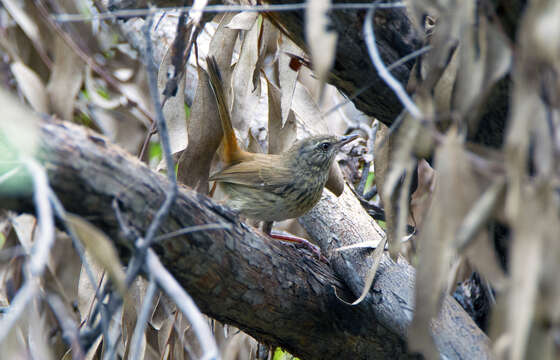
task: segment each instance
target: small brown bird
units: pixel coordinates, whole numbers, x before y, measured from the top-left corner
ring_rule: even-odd
[[[226,166],[220,171],[210,176],[210,180],[219,182],[228,197],[225,203],[246,217],[267,222],[278,221],[298,217],[310,210],[319,200],[328,177],[330,168],[339,149],[345,144],[357,138],[357,135],[338,137],[330,135],[313,136],[296,142],[289,150],[279,155],[251,153],[243,150],[239,147],[232,127],[229,113],[226,103],[219,70],[216,61],[213,57],[207,57],[210,87],[215,95],[224,134],[222,157]]]

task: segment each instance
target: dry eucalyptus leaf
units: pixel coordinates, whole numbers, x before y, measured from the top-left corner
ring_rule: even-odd
[[[308,6],[305,15],[305,31],[307,43],[309,47],[314,71],[321,84],[320,89],[320,94],[322,94],[325,81],[330,70],[334,63],[335,57],[337,37],[336,33],[328,30],[330,27],[330,20],[328,15],[331,5],[331,1],[323,0],[308,0]],[[323,98],[320,95],[319,99]]]
[[[280,51],[280,55],[278,59],[278,69],[279,85],[282,92],[281,106],[282,114],[282,126],[286,122],[292,107],[292,101],[296,86],[298,76],[298,72],[290,67],[291,57],[287,53],[296,55],[297,56],[304,56],[303,51],[288,38],[284,35],[280,35],[279,43]]]
[[[294,114],[288,117],[288,121],[283,125],[282,123],[281,104],[281,91],[267,79],[268,90],[269,116],[268,118],[269,146],[268,150],[270,154],[278,154],[283,152],[289,148],[296,140],[297,128]]]
[[[67,219],[79,238],[85,246],[86,250],[107,272],[110,278],[123,297],[127,291],[125,280],[126,276],[123,269],[116,249],[110,239],[96,227],[82,218],[77,216],[68,214]]]
[[[468,29],[463,32],[459,47],[456,52],[458,56],[458,71],[452,94],[452,105],[453,111],[458,112],[460,117],[466,116],[465,120],[469,123],[471,131],[476,131],[475,117],[479,113],[472,108],[486,100],[488,94],[495,82],[504,76],[509,69],[512,60],[511,57],[512,53],[505,35],[494,25],[489,22],[486,15],[479,10]]]
[[[208,178],[212,160],[217,149],[222,139],[223,134],[214,96],[209,87],[207,75],[203,70],[198,69],[198,85],[195,98],[191,110],[191,115],[188,121],[188,146],[181,156],[178,163],[178,180],[202,193],[208,193]],[[235,41],[239,30],[231,30],[224,27],[231,19],[233,14],[226,14],[222,19],[215,33],[210,45],[210,54],[215,54],[225,85],[229,83],[230,76],[229,67]]]
[[[138,120],[138,118],[131,113],[128,108],[121,106],[111,110],[107,110],[99,107],[89,106],[89,114],[93,122],[101,129],[102,133],[110,139],[114,143],[119,145],[130,153],[136,153],[144,141],[146,129]]]
[[[96,291],[101,285],[102,278],[105,282],[108,277],[104,276],[104,271],[102,267],[96,263],[92,255],[86,251],[85,256],[88,265],[93,273],[95,284],[91,283],[86,270],[86,265],[82,263],[78,284],[78,310],[80,314],[80,323],[89,319],[91,310],[93,305],[96,300],[95,295]]]
[[[55,43],[55,52],[54,65],[47,86],[47,90],[52,108],[53,112],[57,114],[62,120],[72,120],[74,107],[75,99],[82,85],[85,66],[84,62],[77,56],[73,50],[68,47],[64,40],[60,38],[56,38]]]
[[[239,55],[239,59],[235,65],[231,78],[231,97],[233,105],[231,112],[232,123],[234,127],[239,130],[242,134],[246,132],[250,125],[251,115],[259,100],[255,93],[253,93],[253,76],[259,55],[258,42],[260,28],[258,22],[255,22],[250,30],[244,34],[244,38]]]
[[[430,322],[437,316],[445,292],[446,275],[449,270],[454,252],[452,245],[456,233],[467,213],[480,192],[467,156],[459,136],[452,129],[446,136],[442,145],[436,150],[435,161],[435,168],[438,173],[438,180],[430,210],[421,233],[419,243],[417,275],[415,289],[415,303],[423,305],[416,308],[414,318],[409,330],[409,343],[412,350],[422,352],[428,359],[436,356],[437,352],[429,331]]]
[[[539,198],[534,199],[537,194],[524,192],[522,196],[523,200],[523,208],[519,210],[518,217],[512,227],[515,233],[511,251],[512,285],[509,295],[509,303],[507,327],[512,337],[511,359],[516,360],[525,359],[528,342],[537,308],[539,293],[539,278],[542,271],[542,260],[544,253],[549,250],[544,248],[544,236],[546,231],[545,227],[550,225],[540,219],[535,219],[535,214],[543,214]]]
[[[10,69],[16,80],[18,85],[26,99],[34,110],[41,113],[49,113],[50,106],[47,91],[42,81],[34,71],[21,62],[17,61],[10,64]]]
[[[50,252],[50,258],[48,264],[48,271],[44,273],[43,282],[43,286],[47,291],[51,291],[60,295],[62,301],[70,308],[70,304],[78,298],[78,283],[82,264],[81,260],[73,246],[70,238],[65,232],[57,232],[55,242]]]
[[[45,54],[47,54],[44,41],[41,36],[41,30],[39,25],[29,12],[29,9],[25,9],[25,1],[9,0],[2,0],[3,5],[10,15],[23,31],[28,38],[33,42],[34,47],[38,48],[37,50]]]
[[[426,160],[423,159],[418,162],[417,170],[418,178],[418,184],[415,192],[411,195],[410,208],[410,214],[412,218],[409,223],[415,227],[417,231],[421,231],[425,216],[428,212],[433,197],[433,193],[435,189],[437,179],[437,175],[433,169]],[[376,172],[376,178],[377,176],[377,170]]]
[[[37,304],[32,304],[28,308],[27,312],[29,315],[29,319],[28,328],[26,332],[28,348],[31,358],[39,358],[47,360],[54,359],[53,348],[49,335],[51,326],[55,326],[57,324],[48,324],[47,321],[46,312],[40,313]]]
[[[168,98],[163,108],[164,117],[167,125],[171,148],[171,153],[173,154],[185,149],[187,145],[187,121],[186,116],[184,95],[185,83],[184,71],[178,85],[177,92],[175,96]],[[159,67],[158,78],[158,87],[161,95],[161,90],[165,88],[168,79],[167,75],[172,61],[173,48],[171,46],[165,54]]]
[[[158,349],[160,353],[163,353],[167,347],[174,332],[173,327],[176,320],[177,314],[170,313],[165,315],[167,316],[162,323],[160,329],[157,333],[158,341]]]
[[[130,355],[130,349],[131,341],[139,314],[143,305],[143,301],[147,287],[147,281],[142,278],[137,278],[129,288],[123,300],[123,308],[121,320],[122,335],[122,339],[124,346],[124,358],[128,358]],[[146,343],[145,334],[142,334],[141,349],[135,353],[141,358],[144,358],[144,354],[146,350]]]
[[[245,11],[240,13],[236,14],[226,26],[226,27],[230,29],[241,30],[250,30],[253,26],[258,17],[258,12]]]
[[[33,239],[35,230],[37,225],[37,221],[35,217],[31,215],[27,214],[23,214],[11,219],[11,222],[19,243],[22,246],[26,253],[30,254],[33,244]]]

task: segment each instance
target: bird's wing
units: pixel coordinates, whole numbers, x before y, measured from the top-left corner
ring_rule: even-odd
[[[233,183],[243,185],[250,187],[265,189],[272,189],[283,186],[290,182],[293,177],[292,171],[283,165],[281,161],[272,161],[276,159],[265,156],[259,156],[249,161],[244,161],[230,166],[210,176],[209,180],[213,181]]]

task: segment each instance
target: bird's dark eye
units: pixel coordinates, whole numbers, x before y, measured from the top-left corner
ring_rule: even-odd
[[[327,142],[326,142],[319,144],[320,149],[324,151],[328,151],[330,148],[331,144]]]

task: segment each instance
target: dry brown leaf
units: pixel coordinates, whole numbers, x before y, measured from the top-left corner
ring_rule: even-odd
[[[297,56],[304,56],[303,51],[288,38],[284,35],[281,35],[279,40],[280,54],[278,61],[278,75],[279,85],[282,91],[281,107],[282,113],[282,126],[286,122],[292,106],[292,101],[296,86],[298,76],[298,72],[290,67],[291,57],[287,55],[287,53],[296,55]]]
[[[128,358],[130,355],[130,346],[137,320],[140,313],[147,287],[146,280],[142,278],[137,278],[129,288],[123,300],[123,308],[121,322],[122,341],[124,346],[124,358]],[[140,358],[144,358],[146,350],[146,342],[145,333],[142,334],[141,347],[136,353]]]
[[[47,360],[54,359],[53,348],[49,338],[49,328],[56,324],[47,324],[46,312],[39,312],[38,304],[33,302],[27,311],[29,315],[29,321],[28,328],[26,332],[29,351],[31,358],[39,358]]]
[[[85,265],[82,265],[78,283],[78,310],[80,314],[80,321],[82,322],[89,319],[91,309],[95,301],[96,301],[95,296],[96,289],[100,286],[102,279],[106,279],[103,268],[96,263],[91,255],[87,251],[85,257],[87,262],[93,273],[95,284],[91,283],[86,270]]]
[[[446,278],[454,252],[452,245],[454,238],[463,219],[480,192],[467,156],[459,136],[452,130],[447,135],[442,145],[436,150],[435,161],[435,168],[438,173],[438,179],[431,207],[420,235],[418,255],[419,259],[415,290],[415,303],[423,305],[416,308],[414,318],[409,330],[409,343],[412,350],[421,352],[428,358],[437,358],[437,352],[429,331],[430,322],[437,316],[445,292]]]
[[[126,276],[123,269],[116,249],[110,239],[96,227],[82,218],[77,216],[68,214],[66,219],[74,230],[88,252],[96,262],[100,264],[107,272],[113,283],[122,296],[126,295],[127,289],[125,281]]]
[[[64,120],[72,120],[74,107],[75,99],[82,85],[85,66],[83,62],[67,45],[61,38],[56,38],[55,43],[55,52],[54,65],[47,86],[47,90],[52,107],[52,111]]]
[[[479,12],[475,13],[467,30],[463,32],[459,47],[456,52],[458,56],[458,70],[453,88],[451,105],[454,112],[458,112],[461,119],[465,116],[465,120],[469,125],[469,131],[476,132],[478,111],[472,110],[485,101],[493,85],[509,71],[512,59],[512,52],[505,36],[495,25],[490,23],[486,15],[482,13],[483,8],[479,7]]]
[[[131,153],[136,153],[143,142],[145,137],[146,128],[138,121],[138,117],[131,113],[128,108],[124,106],[120,106],[112,110],[107,110],[99,107],[89,106],[89,113],[92,120],[105,136],[107,136],[113,143],[117,144],[126,150]]]
[[[408,222],[415,227],[419,233],[421,231],[423,222],[431,204],[436,183],[436,173],[426,160],[422,159],[418,162],[417,170],[418,178],[418,184],[415,192],[411,195],[410,208],[410,212],[412,219]],[[377,176],[377,170],[376,172],[376,178]]]
[[[237,30],[250,30],[253,26],[258,17],[258,12],[245,11],[240,13],[236,14],[226,26],[227,28]]]
[[[10,69],[16,80],[18,85],[26,99],[34,110],[41,113],[49,113],[50,107],[47,91],[40,77],[31,69],[21,62],[15,61],[10,65]]]
[[[269,80],[273,82],[276,85],[280,85],[276,78],[276,71],[278,63],[277,61],[278,53],[278,40],[280,36],[279,30],[266,18],[262,18],[262,25],[260,31],[258,42],[259,55],[253,72],[252,79],[253,89],[257,89],[257,93],[260,97],[262,92],[261,85],[261,72],[266,73]]]
[[[212,160],[222,138],[223,134],[214,96],[209,87],[206,73],[200,68],[197,75],[199,80],[195,100],[191,109],[191,115],[188,121],[188,146],[181,156],[178,163],[178,180],[202,193],[208,193],[208,178]],[[210,44],[210,54],[215,54],[225,85],[229,83],[230,76],[229,67],[233,51],[233,47],[238,34],[238,30],[231,30],[224,27],[231,20],[232,14],[227,14],[222,19]]]
[[[18,241],[24,249],[26,253],[30,254],[33,244],[33,240],[34,234],[36,227],[37,221],[35,217],[27,214],[23,214],[16,217],[11,220],[13,228],[17,237]]]
[[[257,94],[252,92],[255,90],[253,86],[253,76],[256,66],[259,54],[258,43],[260,28],[258,22],[255,22],[249,31],[245,33],[238,60],[231,76],[230,103],[233,103],[231,113],[232,124],[240,133],[244,134],[250,126],[251,115],[259,100]],[[228,88],[226,87],[226,93]]]
[[[6,0],[2,0],[3,5],[10,15],[23,31],[28,38],[30,39],[37,51],[41,53],[43,56],[47,56],[47,44],[45,41],[45,34],[40,32],[43,30],[37,20],[33,18],[32,9],[26,8],[24,1]]]
[[[164,353],[169,347],[169,343],[173,332],[173,326],[176,320],[176,314],[172,313],[167,315],[166,319],[162,323],[161,327],[157,334],[158,338],[158,348],[160,353]]]
[[[187,145],[187,122],[185,108],[184,92],[185,86],[185,74],[183,71],[181,78],[178,83],[177,92],[175,96],[169,98],[166,102],[163,108],[163,111],[169,134],[171,150],[172,154],[176,153],[185,149]],[[165,88],[168,78],[167,74],[171,65],[173,50],[171,46],[165,54],[159,67],[158,78],[158,88],[160,91]],[[165,97],[161,95],[162,99]]]
[[[293,113],[288,117],[288,121],[283,125],[282,123],[281,104],[281,91],[267,79],[268,91],[269,115],[268,119],[269,145],[268,150],[270,154],[278,154],[283,152],[289,148],[296,140],[297,130],[296,122]]]
[[[326,81],[329,72],[334,63],[335,57],[337,38],[337,33],[328,30],[331,27],[328,13],[331,6],[331,1],[323,0],[308,0],[308,6],[305,15],[305,31],[307,43],[309,47],[314,71],[320,82],[320,89],[319,93],[322,94],[324,85]],[[320,94],[319,99],[323,98]]]

